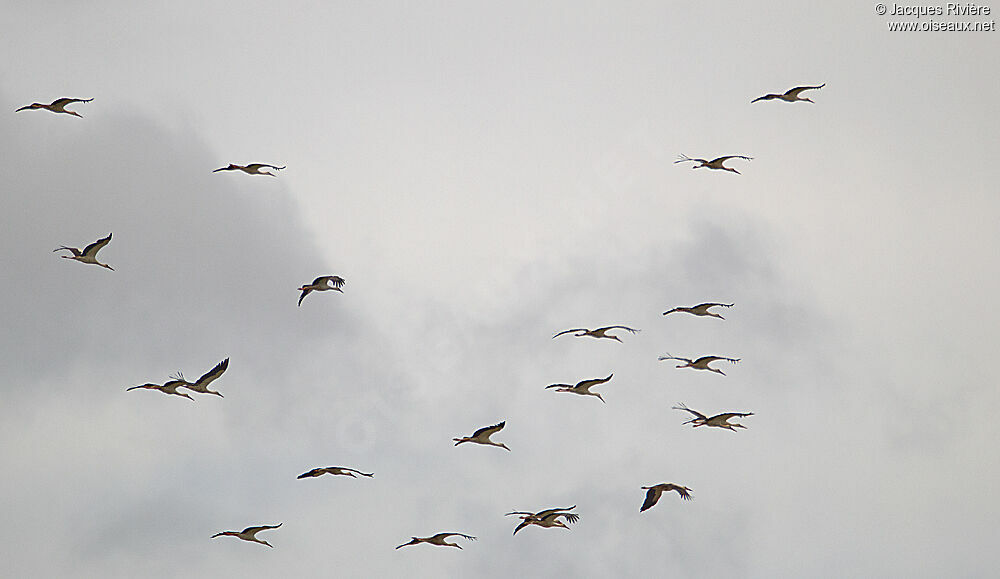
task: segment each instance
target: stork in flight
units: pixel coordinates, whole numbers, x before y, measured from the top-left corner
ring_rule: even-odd
[[[663,492],[677,491],[681,498],[685,500],[690,500],[692,489],[684,486],[677,485],[670,483],[662,483],[647,487],[640,487],[644,490],[647,490],[644,501],[640,509],[640,512],[647,510],[656,504]]]
[[[315,468],[298,476],[297,479],[301,479],[321,476],[325,474],[336,475],[344,475],[356,478],[355,473],[369,478],[373,477],[373,473],[364,473],[355,469],[344,467],[332,466],[330,467]]]
[[[581,395],[597,396],[602,402],[606,403],[601,394],[592,392],[591,393],[590,388],[607,382],[613,377],[613,373],[603,379],[591,379],[580,381],[576,385],[562,384],[553,384],[546,386],[546,389],[555,388],[557,392],[568,392]]]
[[[421,543],[427,543],[440,546],[448,546],[462,549],[462,547],[456,543],[449,543],[444,540],[451,536],[457,536],[465,538],[469,540],[476,540],[476,537],[460,533],[456,533],[439,533],[429,537],[417,538],[419,537],[412,537],[410,542],[397,546],[396,549],[411,545],[415,545]]]
[[[561,335],[576,332],[581,332],[573,335],[577,337],[587,336],[595,338],[607,338],[621,342],[620,337],[606,333],[610,330],[617,329],[622,329],[634,334],[641,330],[619,325],[603,327],[592,330],[585,328],[580,328],[565,330],[554,335],[553,339]]]
[[[213,394],[223,398],[223,396],[220,392],[209,390],[207,387],[210,383],[219,378],[228,368],[229,357],[218,364],[211,370],[200,377],[193,383],[186,381],[182,373],[178,372],[170,377],[174,380],[182,382],[181,387],[197,392],[205,394]]]
[[[669,360],[671,359],[686,362],[686,364],[676,366],[676,368],[685,368],[690,367],[697,370],[707,370],[724,375],[726,374],[718,369],[708,366],[711,362],[719,360],[728,361],[735,364],[741,360],[737,359],[717,356],[704,356],[694,360],[687,358],[673,356],[668,353],[669,355],[657,357],[659,361]]]
[[[691,409],[682,403],[680,405],[672,407],[673,409],[682,410],[690,413],[696,417],[681,424],[693,423],[693,427],[704,426],[723,428],[735,432],[735,428],[747,428],[740,424],[727,422],[733,418],[750,416],[754,413],[740,413],[732,412],[719,414],[709,417],[697,411]]]
[[[490,436],[501,430],[505,427],[505,420],[492,426],[486,426],[475,431],[471,437],[454,438],[455,446],[465,442],[470,442],[485,445],[490,445],[504,448],[511,451],[504,443],[500,443],[490,440]]]
[[[270,168],[276,170],[281,170],[286,168],[286,166],[278,167],[273,165],[258,163],[253,163],[245,166],[234,164],[230,164],[226,167],[220,168],[213,171],[214,172],[239,170],[251,175],[261,175],[276,176],[272,173],[267,171],[261,171],[262,168]]]
[[[137,389],[149,389],[158,390],[169,395],[176,395],[181,396],[193,401],[193,399],[189,394],[177,392],[177,388],[185,385],[179,380],[172,380],[161,385],[153,383],[148,383],[127,388],[126,391]]]
[[[322,276],[317,278],[310,284],[301,286],[297,291],[303,291],[298,301],[299,307],[305,297],[312,291],[319,291],[334,290],[343,293],[342,286],[346,283],[344,279],[338,276]]]
[[[41,109],[45,109],[55,113],[63,113],[72,115],[83,118],[79,113],[65,109],[66,106],[72,103],[80,102],[85,103],[94,100],[93,98],[89,99],[60,98],[55,100],[50,104],[35,103],[19,108],[14,112],[19,112],[24,110]]]
[[[281,526],[284,523],[279,523],[278,525],[270,526],[265,525],[252,527],[249,527],[240,532],[232,531],[224,531],[212,536],[211,538],[215,538],[221,536],[233,536],[245,541],[255,542],[274,548],[266,541],[257,539],[255,535],[259,532],[264,530],[275,529]]]
[[[98,240],[85,247],[82,251],[75,247],[60,246],[52,251],[55,252],[62,250],[68,250],[72,252],[72,255],[62,255],[61,257],[81,262],[82,263],[98,265],[114,271],[114,268],[97,260],[97,253],[110,242],[112,235],[110,232],[107,237]]]
[[[752,157],[737,155],[731,155],[716,158],[710,161],[702,158],[691,158],[683,154],[673,163],[679,163],[689,161],[695,162],[700,164],[694,165],[691,169],[695,169],[703,167],[711,169],[722,170],[733,172],[737,174],[742,174],[735,169],[722,165],[726,160],[735,158],[750,161]]]
[[[574,513],[568,512],[576,508],[576,505],[568,508],[558,508],[548,509],[534,513],[530,512],[516,511],[504,514],[505,516],[516,515],[521,515],[522,522],[516,527],[513,533],[515,535],[520,530],[530,525],[537,525],[545,528],[560,527],[568,529],[568,526],[558,518],[563,517],[569,523],[576,523],[579,519],[579,515]]]
[[[771,100],[778,99],[788,102],[804,101],[812,103],[815,102],[808,98],[803,98],[799,96],[802,91],[820,89],[824,87],[826,83],[816,86],[802,86],[792,88],[782,94],[767,94],[752,100],[751,103],[764,100]]]
[[[735,304],[713,303],[703,303],[690,307],[675,307],[668,311],[662,313],[665,316],[672,313],[679,312],[692,314],[698,316],[706,316],[715,317],[721,319],[725,319],[722,315],[708,310],[713,307],[724,307],[728,308],[733,306]]]

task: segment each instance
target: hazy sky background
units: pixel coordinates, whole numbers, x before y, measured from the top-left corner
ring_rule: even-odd
[[[179,2],[147,9],[128,2],[12,4],[0,29],[0,179],[4,184],[0,444],[1,575],[12,577],[275,577],[313,573],[357,577],[660,576],[825,577],[977,577],[996,573],[1000,428],[991,413],[1000,403],[992,357],[1000,340],[998,241],[998,33],[890,33],[872,3],[744,5],[574,2],[274,3]],[[214,386],[226,396],[183,398],[127,388],[181,371],[195,378],[228,356],[231,368]],[[531,527],[511,537],[516,521],[504,512],[574,505],[582,519],[568,530]],[[684,426],[679,401],[704,412],[753,411],[740,432]],[[723,377],[656,361],[664,353],[742,357]],[[59,259],[52,248],[87,244],[114,232],[100,255],[116,272]],[[549,336],[567,328],[613,324],[641,328],[622,342]],[[754,156],[731,163],[742,175],[672,164],[678,154]],[[504,419],[510,451],[450,441]],[[398,544],[443,530],[478,536],[462,550]],[[695,501],[668,495],[641,515],[642,487],[661,482],[688,485]],[[660,312],[704,301],[736,302],[723,321]],[[615,373],[598,400],[543,388]],[[297,308],[297,286],[329,273],[346,278],[345,293],[313,293]],[[826,82],[809,103],[749,102],[764,93]],[[374,479],[294,478],[312,468],[334,464],[376,473]],[[274,549],[211,534],[280,521],[282,528],[260,534]],[[16,108],[65,96],[95,100],[70,106],[84,118]],[[232,162],[288,165],[274,178],[211,171]]]

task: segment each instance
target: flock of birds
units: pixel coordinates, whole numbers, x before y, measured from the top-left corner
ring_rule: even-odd
[[[196,393],[223,396],[220,392],[209,389],[209,385],[223,376],[229,365],[228,357],[193,382],[187,381],[181,372],[174,373],[165,383],[147,383],[130,387],[125,390],[149,389],[194,400],[189,394],[177,390],[183,389]],[[504,516],[517,516],[521,522],[514,528],[513,535],[528,526],[566,528],[580,519],[573,506],[566,508],[551,508],[538,511],[511,511]],[[753,412],[727,412],[709,416],[680,403],[672,409],[688,412],[694,417],[681,424],[691,424],[693,428],[704,426],[731,430],[747,427],[729,421],[738,418],[752,416]],[[60,246],[53,251],[68,251],[72,254],[61,257],[115,271],[110,265],[98,261],[97,253],[111,242],[112,233],[82,248]],[[672,483],[660,483],[641,487],[646,493],[639,512],[643,512],[654,506],[665,492],[677,492],[681,499],[692,500],[692,488]],[[725,375],[723,371],[710,365],[714,362],[739,363],[739,358],[710,355],[694,359],[666,354],[659,361],[672,360],[680,362],[676,367],[703,370]],[[622,341],[619,335],[608,333],[617,330],[634,334],[641,330],[622,325],[611,325],[593,329],[575,328],[556,333],[552,338],[567,335]],[[575,384],[549,384],[546,389],[586,396],[593,396],[606,403],[601,394],[590,390],[613,379],[612,372],[607,377],[581,380]],[[510,450],[505,444],[490,439],[506,426],[506,420],[478,429],[471,436],[454,438],[455,447],[466,442]],[[343,293],[344,278],[334,275],[325,275],[299,287],[298,306],[311,292],[332,290]],[[753,160],[747,155],[728,155],[709,160],[681,155],[675,163],[693,162],[692,169],[705,168],[740,173],[736,169],[723,165],[730,159]],[[455,532],[444,532],[425,537],[411,537],[410,541],[399,545],[395,549],[423,543],[462,549],[461,545],[446,540],[451,537],[460,537],[471,541],[476,540],[476,536]],[[696,316],[726,319],[712,308],[731,308],[733,303],[706,302],[689,307],[678,306],[662,313],[666,316],[675,313],[685,313]],[[225,531],[215,534],[211,538],[227,536],[272,547],[269,542],[256,538],[259,532],[280,528],[283,523],[275,525],[250,526],[240,531]],[[40,109],[81,117],[79,113],[64,108],[69,104],[90,102],[94,99],[59,98],[49,104],[35,103],[19,108],[15,112]],[[316,468],[297,476],[302,479],[331,475],[373,477],[375,473],[365,473],[342,465]],[[803,91],[823,88],[826,83],[816,86],[799,86],[780,94],[766,94],[750,101],[781,100],[787,102],[814,102],[800,96]],[[212,172],[241,171],[250,175],[276,176],[262,169],[282,170],[286,168],[259,162],[246,165],[229,164]]]

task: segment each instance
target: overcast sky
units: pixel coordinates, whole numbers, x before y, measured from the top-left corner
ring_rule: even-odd
[[[303,2],[290,4],[208,1],[137,8],[130,2],[13,3],[0,24],[0,182],[4,183],[0,317],[0,449],[1,575],[12,577],[471,577],[739,576],[744,577],[976,577],[996,574],[1000,426],[989,412],[1000,404],[992,357],[1000,341],[1000,266],[997,32],[890,32],[872,3],[745,5],[575,2]],[[228,357],[230,368],[212,387],[226,395],[183,398],[126,387],[165,380],[175,371],[195,378]],[[531,527],[511,536],[517,521],[504,512],[574,506],[581,519],[568,530]],[[678,402],[707,413],[753,412],[739,432],[685,426]],[[53,247],[86,245],[112,232],[100,256],[114,271],[57,258]],[[656,360],[667,354],[742,358],[722,376]],[[642,329],[615,341],[552,335],[563,329],[615,324]],[[396,545],[444,530],[478,536],[458,549]],[[693,502],[671,493],[641,515],[642,487],[662,482],[690,486]],[[706,301],[735,302],[723,321],[661,312]],[[751,155],[730,162],[742,175],[672,163],[679,156]],[[297,287],[322,274],[345,277],[344,292],[315,292],[296,308]],[[824,83],[811,103],[749,102],[766,93]],[[612,374],[599,400],[544,388]],[[513,451],[450,441],[502,420],[508,425],[494,437]],[[295,478],[306,470],[336,464],[375,473],[374,478]],[[84,118],[16,108],[61,97],[95,99],[69,106]],[[287,167],[273,178],[212,170],[253,161]],[[274,550],[214,533],[280,523],[262,535]]]

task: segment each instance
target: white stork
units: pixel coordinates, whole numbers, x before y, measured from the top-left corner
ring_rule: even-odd
[[[87,99],[59,98],[49,104],[35,103],[19,108],[14,112],[19,112],[25,110],[40,109],[44,109],[54,113],[63,113],[72,115],[83,118],[79,113],[65,109],[65,106],[77,102],[87,103],[95,99]]]
[[[336,475],[344,475],[356,478],[355,473],[369,478],[373,477],[373,473],[364,473],[355,469],[344,467],[332,466],[330,467],[315,468],[298,476],[297,479],[302,479],[321,476],[325,474]]]
[[[715,317],[721,319],[725,319],[722,315],[708,310],[713,307],[724,307],[728,308],[733,306],[733,303],[728,304],[720,303],[703,303],[690,307],[675,307],[669,311],[663,312],[664,316],[677,312],[686,313],[698,316],[706,316]]]
[[[261,171],[262,168],[270,168],[276,170],[282,170],[286,168],[286,166],[278,167],[273,165],[258,163],[253,163],[245,166],[234,164],[229,164],[227,167],[223,167],[215,170],[212,172],[227,171],[232,171],[239,170],[251,175],[261,175],[276,176],[272,173],[267,171]]]
[[[790,102],[803,101],[812,103],[815,102],[808,98],[803,98],[799,96],[802,91],[820,89],[824,87],[826,83],[816,86],[802,86],[792,88],[782,94],[767,94],[754,99],[750,102],[752,103],[764,100],[770,100],[779,99],[786,102]]]
[[[656,504],[663,492],[676,491],[683,500],[690,500],[692,489],[684,486],[677,485],[670,483],[661,483],[647,487],[640,487],[644,490],[647,490],[644,501],[640,509],[640,512],[647,510]]]
[[[256,542],[273,548],[274,547],[267,542],[256,538],[257,533],[264,530],[275,529],[281,526],[284,523],[279,523],[278,525],[270,526],[265,525],[259,526],[249,527],[240,532],[232,531],[224,531],[212,536],[211,538],[215,538],[221,536],[233,536],[245,541]]]
[[[673,356],[669,355],[657,357],[659,361],[670,360],[676,360],[686,362],[686,364],[676,366],[676,368],[685,368],[689,367],[698,370],[707,370],[724,375],[725,373],[718,369],[709,366],[710,363],[719,360],[728,361],[735,364],[741,360],[737,359],[717,356],[704,356],[694,360],[687,358]]]
[[[752,157],[737,155],[731,155],[716,158],[710,161],[702,158],[691,158],[683,154],[673,163],[679,163],[689,161],[699,163],[691,168],[695,169],[703,167],[711,169],[722,170],[733,172],[737,174],[742,174],[735,169],[722,165],[726,160],[735,158],[750,161]]]
[[[579,515],[574,513],[568,512],[576,508],[576,505],[568,508],[558,508],[548,509],[537,512],[530,512],[516,511],[504,514],[505,516],[516,515],[521,515],[522,522],[517,526],[513,532],[514,536],[520,530],[530,525],[537,525],[544,528],[559,527],[568,529],[568,526],[558,518],[563,517],[569,523],[576,523],[579,519]]]
[[[602,402],[606,403],[601,394],[592,392],[591,393],[590,388],[607,382],[613,377],[613,373],[603,379],[591,379],[580,381],[576,385],[562,384],[553,384],[546,386],[546,389],[555,388],[557,392],[568,392],[581,395],[588,395],[598,397]]]
[[[505,427],[505,420],[494,425],[481,428],[474,432],[471,437],[454,438],[455,446],[465,442],[470,442],[485,445],[490,445],[504,448],[511,451],[504,443],[500,443],[490,440],[490,436],[501,430]]]
[[[221,393],[207,389],[207,386],[218,378],[228,369],[229,357],[218,364],[211,370],[204,374],[193,383],[186,381],[182,373],[178,372],[170,377],[175,380],[182,382],[181,387],[197,392],[205,394],[212,394],[223,397]]]
[[[427,543],[440,546],[448,546],[462,549],[462,547],[456,543],[449,543],[444,540],[451,536],[457,536],[465,538],[469,540],[476,540],[476,537],[460,533],[453,533],[439,533],[429,537],[425,537],[421,538],[417,537],[411,537],[412,541],[397,546],[396,549],[411,545],[415,545],[421,543]]]
[[[177,392],[177,388],[183,386],[183,383],[179,380],[172,380],[161,385],[153,383],[148,383],[127,388],[126,391],[137,389],[147,389],[158,390],[164,393],[164,394],[181,396],[193,401],[193,399],[189,394]]]
[[[723,428],[735,432],[735,428],[747,428],[740,424],[727,422],[733,418],[750,416],[754,413],[740,413],[732,412],[719,414],[709,417],[697,411],[691,409],[682,403],[678,406],[671,407],[674,409],[682,410],[690,413],[696,417],[681,424],[693,423],[693,427],[705,426]]]
[[[82,251],[75,247],[60,246],[52,251],[55,252],[62,250],[67,250],[71,251],[72,255],[63,255],[59,257],[78,261],[82,263],[98,265],[114,271],[114,268],[97,260],[97,253],[110,242],[112,235],[110,232],[107,237],[98,240],[85,247]]]
[[[617,329],[622,329],[634,334],[641,330],[619,325],[597,328],[592,330],[585,328],[580,328],[565,330],[554,335],[553,339],[561,335],[576,332],[581,332],[573,335],[577,337],[587,336],[595,338],[607,338],[621,342],[620,337],[606,333],[610,330]]]
[[[299,307],[305,297],[312,291],[320,291],[333,290],[343,292],[342,287],[345,283],[344,279],[338,276],[322,276],[317,278],[310,284],[304,285],[297,289],[302,292],[298,301]]]

